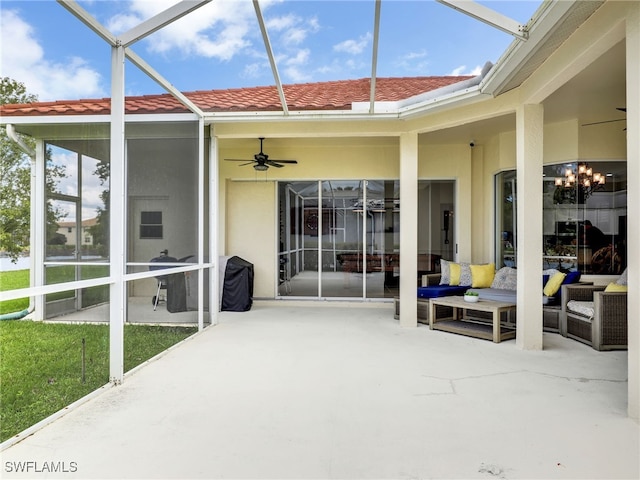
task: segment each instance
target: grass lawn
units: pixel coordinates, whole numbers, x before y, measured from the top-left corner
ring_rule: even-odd
[[[107,325],[67,324],[55,324],[18,320],[0,321],[0,442],[7,439],[68,405],[76,400],[107,383],[109,379],[109,333]],[[126,325],[124,339],[125,371],[129,370],[196,332],[196,327],[171,327]],[[82,350],[83,338],[85,343],[85,382],[82,378]]]
[[[0,272],[0,291],[12,290],[29,287],[29,269],[21,270]],[[3,314],[17,312],[28,308],[29,304],[29,298],[22,298],[24,299],[19,299],[0,302],[0,314]]]
[[[29,287],[29,269],[12,271],[0,272],[0,291],[12,290]],[[75,266],[65,265],[60,266],[46,267],[46,284],[55,284],[75,280]],[[83,289],[82,300],[82,308],[108,301],[108,285]],[[102,265],[86,265],[79,268],[79,279],[90,279],[108,276],[109,267]],[[29,307],[29,298],[12,300],[0,302],[0,314],[12,313],[24,310]],[[75,293],[71,291],[47,295],[47,301],[57,300],[72,297]]]

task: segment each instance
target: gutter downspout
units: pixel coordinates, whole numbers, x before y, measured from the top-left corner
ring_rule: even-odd
[[[7,136],[25,153],[30,157],[30,183],[31,192],[35,192],[36,180],[36,174],[35,170],[36,164],[36,152],[29,147],[18,135],[13,124],[6,124],[6,130]],[[36,227],[34,222],[30,220],[30,285],[33,286],[35,282],[34,255],[34,251],[31,244],[36,234]],[[35,308],[35,301],[34,297],[29,297],[29,306],[26,310],[12,314],[7,314],[8,318],[1,319],[13,319],[22,318],[28,314],[33,312]],[[30,216],[33,220],[36,215],[34,202],[30,203]],[[13,318],[12,315],[18,315]]]

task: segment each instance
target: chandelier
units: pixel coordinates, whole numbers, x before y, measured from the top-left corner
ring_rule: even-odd
[[[556,187],[572,188],[576,186],[578,191],[579,203],[584,203],[588,197],[596,191],[604,188],[605,180],[605,176],[597,172],[593,172],[593,169],[585,163],[579,163],[576,171],[572,168],[566,168],[564,174],[564,178],[558,176],[555,180]]]

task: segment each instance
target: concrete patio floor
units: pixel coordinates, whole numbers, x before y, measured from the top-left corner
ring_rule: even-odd
[[[219,325],[209,328],[127,376],[123,385],[109,389],[26,439],[2,452],[2,478],[171,478],[318,479],[404,478],[573,478],[640,478],[640,426],[626,417],[627,352],[600,352],[555,334],[544,334],[544,351],[521,351],[512,340],[498,344],[431,330],[426,326],[410,329],[400,327],[389,304],[324,305],[257,301],[250,313],[221,313]],[[44,473],[45,462],[67,469],[67,473]],[[16,473],[17,462],[34,462],[29,473]]]

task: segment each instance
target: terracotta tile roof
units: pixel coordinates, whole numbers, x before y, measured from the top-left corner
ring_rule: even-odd
[[[98,221],[97,222],[97,217],[93,217],[95,218],[86,219],[81,222],[82,227],[89,227],[97,225]],[[74,221],[69,221],[65,222],[58,222],[57,224],[59,228],[77,227],[76,226],[76,222]]]
[[[312,110],[350,110],[352,102],[368,102],[370,93],[370,78],[363,79],[284,85],[283,87],[289,110],[295,111]],[[280,99],[275,85],[258,87],[188,92],[184,94],[205,112],[281,111]],[[0,106],[0,115],[8,117],[20,116],[89,115],[110,114],[110,98],[98,99],[74,100],[35,103],[22,105],[10,104]],[[379,78],[376,81],[376,101],[397,101],[472,78],[468,76],[434,76],[428,77]],[[189,111],[181,103],[169,94],[126,97],[126,110],[128,114],[173,113],[185,113]]]

